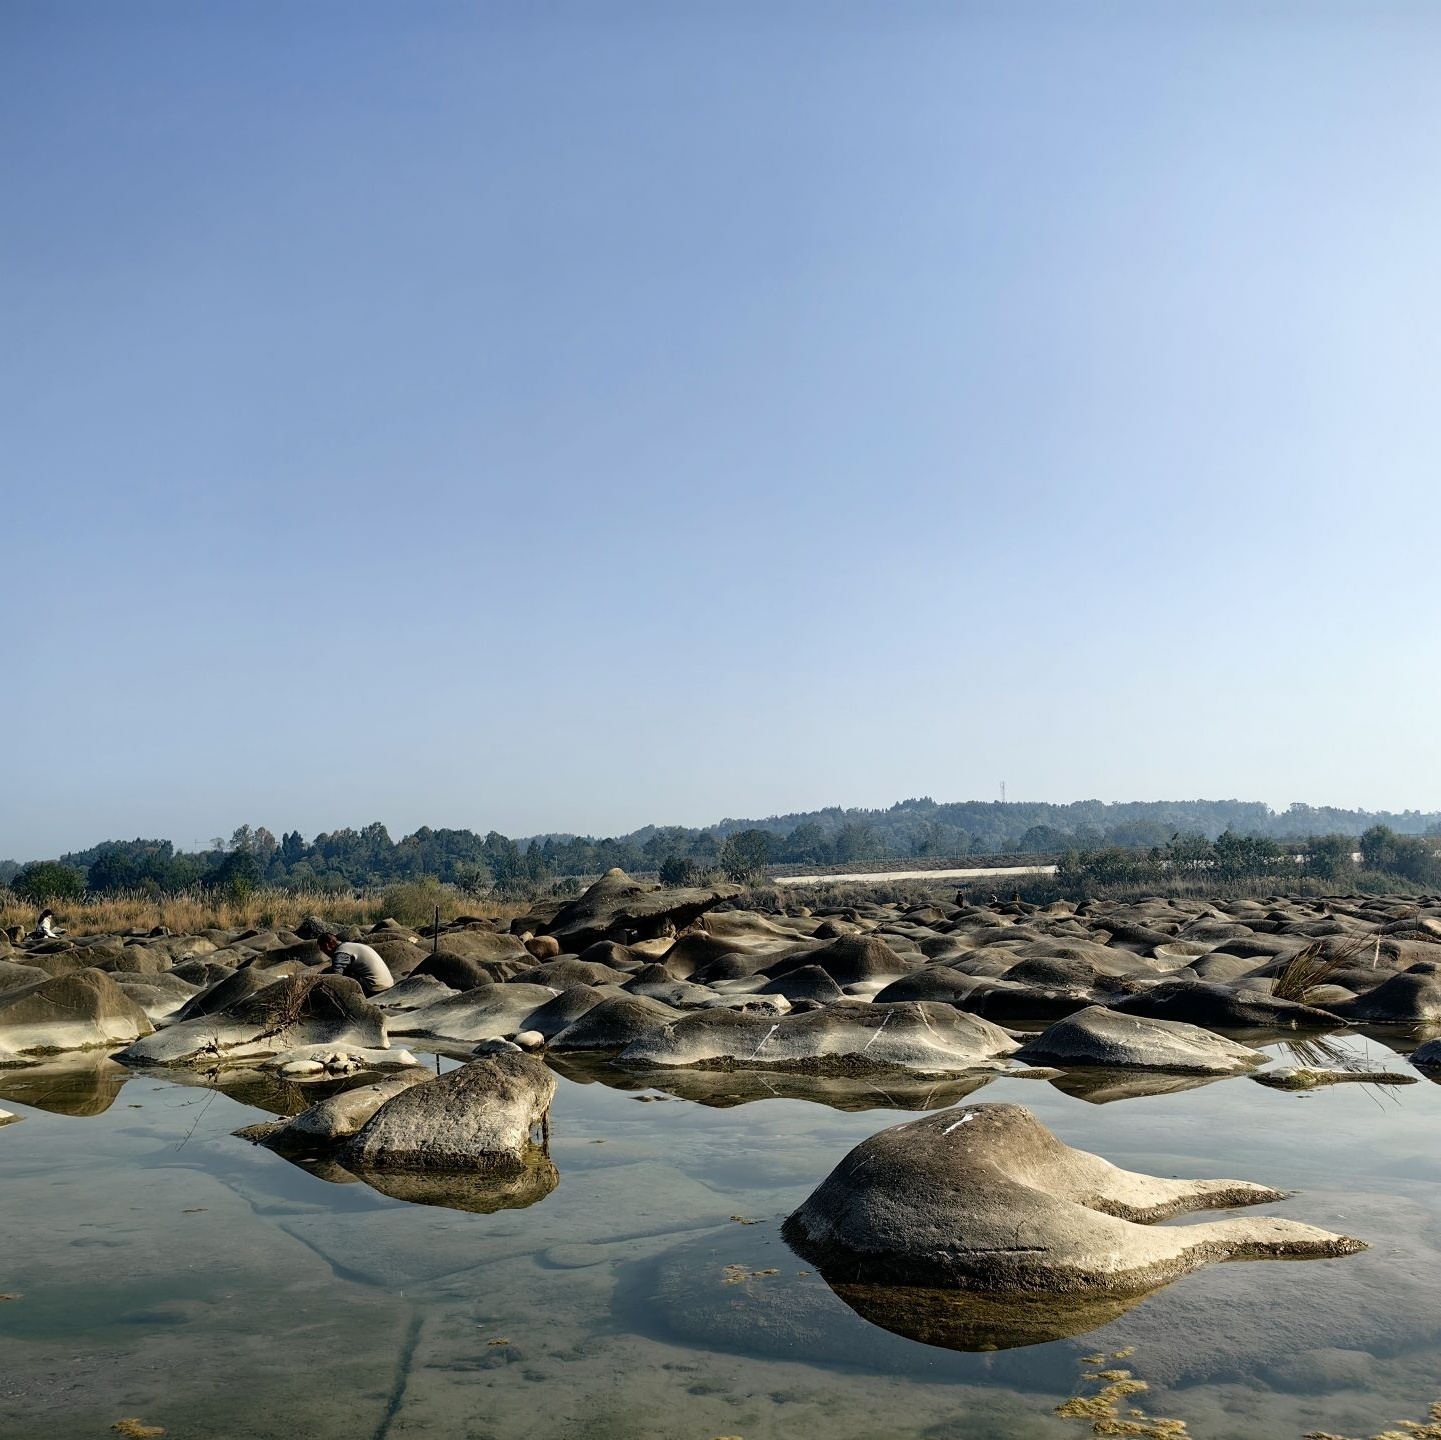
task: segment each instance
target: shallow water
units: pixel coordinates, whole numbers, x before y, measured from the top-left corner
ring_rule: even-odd
[[[1349,1084],[1298,1096],[1240,1078],[1141,1095],[1137,1077],[949,1084],[809,1081],[772,1075],[621,1077],[599,1066],[565,1066],[552,1112],[550,1152],[560,1183],[534,1205],[485,1213],[396,1199],[331,1169],[318,1175],[231,1135],[237,1127],[313,1102],[320,1090],[231,1074],[223,1091],[91,1060],[0,1074],[0,1102],[25,1118],[0,1129],[0,1293],[0,1373],[0,1436],[60,1439],[102,1435],[129,1416],[177,1437],[506,1437],[697,1437],[953,1440],[1090,1435],[1091,1424],[1053,1413],[1081,1385],[1083,1355],[1135,1348],[1123,1364],[1152,1387],[1125,1402],[1219,1440],[1276,1440],[1314,1430],[1369,1436],[1441,1397],[1441,1090],[1428,1083],[1386,1090]],[[1066,1142],[1153,1174],[1236,1176],[1301,1192],[1269,1210],[1368,1239],[1371,1250],[1339,1261],[1213,1265],[1119,1313],[964,1314],[929,1292],[833,1291],[784,1247],[778,1223],[859,1139],[922,1110],[959,1100],[1024,1102]],[[1013,1342],[1081,1326],[1072,1338],[964,1353],[910,1337]],[[1377,1065],[1409,1070],[1378,1039],[1338,1042]]]

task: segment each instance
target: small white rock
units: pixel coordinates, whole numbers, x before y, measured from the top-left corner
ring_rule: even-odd
[[[532,1050],[542,1048],[545,1044],[545,1038],[542,1032],[534,1030],[526,1030],[513,1035],[513,1041],[516,1046],[525,1050]]]
[[[324,1073],[326,1067],[316,1060],[294,1060],[286,1063],[279,1068],[279,1073],[283,1076],[296,1077],[316,1075]]]

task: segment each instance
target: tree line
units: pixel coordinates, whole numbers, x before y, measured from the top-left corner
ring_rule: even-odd
[[[1374,824],[1358,836],[1334,832],[1283,842],[1265,836],[1243,835],[1229,830],[1212,840],[1201,834],[1175,835],[1163,846],[1130,850],[1117,847],[1066,851],[1057,866],[1057,884],[1063,891],[1077,896],[1103,894],[1114,888],[1172,890],[1189,879],[1202,889],[1266,882],[1281,893],[1293,887],[1299,878],[1313,879],[1339,889],[1359,885],[1376,876],[1391,884],[1399,879],[1419,888],[1441,890],[1441,837],[1400,835],[1388,826]]]
[[[1225,875],[1238,865],[1274,865],[1262,842],[1314,846],[1327,836],[1361,836],[1379,829],[1394,837],[1402,865],[1407,843],[1441,834],[1441,813],[1345,811],[1297,804],[1280,813],[1255,802],[1223,801],[1046,804],[985,802],[938,803],[923,796],[881,810],[829,809],[755,821],[727,819],[709,827],[649,826],[625,835],[601,838],[563,834],[510,838],[498,832],[424,827],[395,841],[381,822],[305,836],[246,825],[196,851],[178,851],[168,839],[111,840],[39,863],[0,862],[0,881],[26,897],[129,892],[174,893],[198,888],[236,893],[265,886],[336,891],[377,887],[431,876],[475,893],[523,894],[619,867],[631,872],[658,873],[669,883],[689,883],[712,876],[752,880],[774,864],[824,867],[896,858],[962,859],[983,855],[1075,855],[1088,874],[1118,867],[1178,862],[1168,848],[1181,841],[1212,846],[1206,862]],[[1261,848],[1236,850],[1242,840]]]

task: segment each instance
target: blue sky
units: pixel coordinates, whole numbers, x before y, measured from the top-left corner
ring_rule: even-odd
[[[506,4],[10,0],[0,10],[0,404],[8,666],[0,704],[0,855],[43,855],[115,835],[205,839],[245,821],[306,832],[364,822],[603,832],[907,797],[1047,799],[1222,796],[1441,809],[1435,739],[1441,248],[1441,8],[1378,3]]]

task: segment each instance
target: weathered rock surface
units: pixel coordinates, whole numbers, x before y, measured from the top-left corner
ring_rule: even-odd
[[[541,985],[505,983],[477,987],[421,1008],[392,1014],[390,1023],[396,1034],[423,1035],[474,1043],[481,1040],[506,1037],[527,1026],[527,1016],[556,996],[556,991]]]
[[[1237,1074],[1265,1063],[1266,1055],[1194,1025],[1120,1013],[1100,1006],[1091,1006],[1055,1023],[1016,1053],[1015,1059],[1034,1065],[1091,1066],[1118,1069],[1141,1068],[1200,1074]]]
[[[456,1171],[519,1172],[524,1170],[534,1128],[542,1123],[555,1092],[555,1078],[543,1063],[523,1053],[506,1053],[483,1057],[387,1099],[339,1153],[342,1165],[362,1171]]]
[[[330,975],[286,977],[242,998],[222,1012],[179,1022],[130,1045],[115,1058],[128,1065],[162,1065],[213,1064],[263,1057],[314,1045],[354,1045],[374,1049],[389,1049],[384,1013],[366,1000],[358,983],[345,977]]]
[[[152,1034],[153,1027],[141,1006],[131,999],[109,975],[91,968],[43,980],[26,988],[16,988],[0,993],[0,1048],[18,1055],[114,1046]]]
[[[1363,1242],[1288,1220],[1263,1215],[1173,1228],[1154,1223],[1185,1212],[1281,1200],[1284,1193],[1248,1182],[1228,1180],[1176,1181],[1129,1172],[1063,1144],[1021,1106],[980,1104],[944,1111],[881,1132],[858,1145],[784,1225],[785,1238],[805,1260],[854,1282],[1052,1294],[1144,1292],[1212,1262],[1236,1259],[1332,1257],[1365,1249]]]
[[[290,1119],[246,1128],[235,1133],[278,1150],[289,1150],[336,1144],[356,1134],[387,1101],[411,1087],[432,1080],[428,1071],[404,1072],[371,1084],[357,1087],[326,1098]]]
[[[851,1002],[772,1019],[729,1010],[713,1009],[693,1013],[641,1036],[620,1053],[619,1062],[627,1066],[728,1068],[741,1065],[772,1069],[903,1069],[928,1074],[942,1074],[976,1068],[997,1068],[997,1061],[1019,1048],[1005,1031],[985,1020],[937,1003],[903,1002],[881,1005]]]
[[[621,994],[603,999],[551,1039],[551,1048],[558,1050],[621,1050],[640,1037],[657,1031],[677,1018],[678,1012],[662,1003],[639,996]],[[529,1028],[539,1028],[533,1015]]]
[[[1337,1013],[1350,1020],[1372,1023],[1417,1023],[1441,1021],[1441,966],[1421,964],[1394,976],[1350,1002],[1337,1006]]]
[[[565,953],[578,954],[595,942],[609,939],[646,938],[660,933],[666,923],[680,930],[723,901],[741,893],[739,886],[729,885],[692,889],[664,889],[634,880],[620,869],[613,869],[587,889],[582,896],[561,908],[543,931],[556,939]]]
[[[1302,1029],[1337,1029],[1346,1023],[1334,1013],[1295,1002],[1248,993],[1239,993],[1219,984],[1165,980],[1151,988],[1115,1001],[1111,1008],[1119,1012],[1224,1029],[1277,1028]]]

